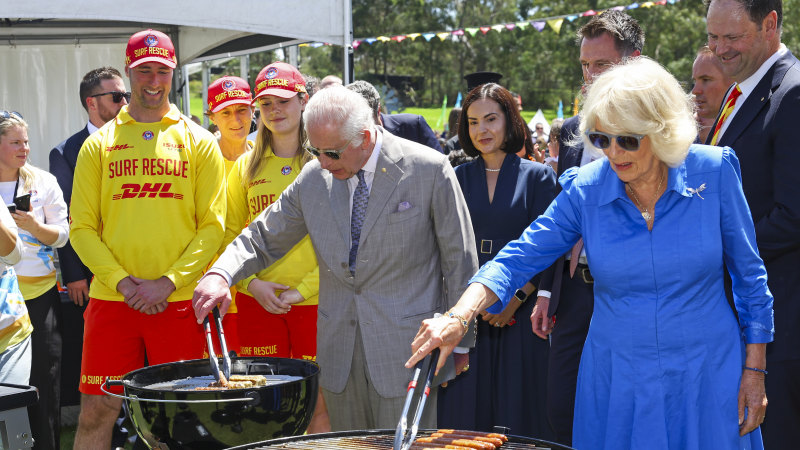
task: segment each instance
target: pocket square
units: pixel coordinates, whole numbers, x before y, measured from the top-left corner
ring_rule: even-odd
[[[412,208],[412,205],[408,202],[404,201],[399,203],[397,208],[397,212],[400,212],[405,211]]]

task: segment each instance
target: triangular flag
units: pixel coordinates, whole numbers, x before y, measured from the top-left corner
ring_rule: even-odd
[[[647,1],[649,2],[642,3],[640,6],[643,8],[649,8],[653,6],[653,2]]]
[[[430,41],[432,38],[436,36],[434,33],[426,33],[422,36],[427,40],[425,41]]]
[[[536,22],[531,22],[532,26],[538,31],[540,32],[545,28],[546,24],[545,22],[541,21],[534,21]]]
[[[625,8],[628,9],[635,9],[639,8],[639,4],[637,3],[632,3]]]
[[[655,2],[655,5],[666,5],[666,0],[660,0]]]
[[[564,18],[561,18],[557,19],[552,19],[547,21],[547,23],[558,35],[559,33],[563,23]]]
[[[360,46],[361,42],[362,41],[355,40],[357,41],[353,41],[352,45],[353,49],[356,49]]]
[[[308,43],[303,43],[298,45],[300,46],[298,47],[308,47],[311,45]]]
[[[509,31],[513,30],[516,26],[516,24],[512,23],[507,23],[509,24],[505,24],[505,28],[509,30]]]
[[[491,27],[491,29],[493,29],[499,32],[501,32],[504,27],[502,24],[498,24]]]
[[[454,107],[455,108],[459,108],[461,107],[462,99],[462,94],[459,90],[457,97]]]
[[[421,36],[421,33],[411,33],[413,34],[408,34],[407,37],[413,40],[417,39],[416,38]]]
[[[382,42],[386,42],[392,40],[388,37],[386,36],[380,36],[376,39]]]
[[[523,30],[529,26],[530,25],[529,22],[525,21],[521,22],[516,22],[516,27]]]
[[[571,22],[572,22],[579,17],[577,16],[579,15],[570,15],[565,18]]]
[[[561,100],[559,100],[559,103],[557,111],[557,118],[562,119],[563,119],[563,104]]]
[[[464,35],[464,31],[463,29],[459,29],[451,32],[452,35],[457,36],[462,36]]]
[[[375,38],[369,38],[365,39],[366,42],[371,45],[372,43],[376,42],[377,39]]]
[[[625,9],[625,7],[623,6],[616,6],[612,8],[610,8],[610,10],[619,11],[624,11]]]
[[[440,40],[443,41],[450,36],[450,33],[448,32],[439,32],[441,33],[437,33],[436,36],[439,37]]]
[[[593,10],[589,10],[585,12],[580,15],[584,16],[593,16],[597,15],[597,12]]]
[[[393,36],[391,39],[397,42],[402,42],[408,36],[402,35],[396,35],[398,36]]]
[[[485,27],[480,27],[480,31],[485,35],[487,32],[491,30],[491,27],[489,27],[483,26]]]
[[[324,45],[324,43],[316,42],[312,43],[309,45],[313,48],[318,48]]]
[[[467,28],[464,30],[472,36],[474,36],[479,29],[480,28]]]

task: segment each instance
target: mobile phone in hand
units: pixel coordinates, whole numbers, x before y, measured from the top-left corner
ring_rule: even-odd
[[[28,193],[14,198],[14,203],[17,209],[24,211],[30,211],[30,198],[32,194]]]
[[[7,207],[10,213],[15,213],[16,211],[16,205],[7,205]]]

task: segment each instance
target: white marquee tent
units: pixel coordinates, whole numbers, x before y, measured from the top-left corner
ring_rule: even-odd
[[[20,111],[29,125],[32,164],[47,170],[49,150],[85,125],[88,118],[79,101],[78,88],[82,75],[94,68],[107,65],[123,70],[125,46],[130,35],[143,29],[154,28],[169,34],[175,45],[180,65],[290,46],[311,41],[324,42],[342,46],[346,55],[353,39],[350,0],[163,0],[155,2],[110,2],[95,0],[21,0],[0,3],[0,109]],[[172,91],[177,90],[181,78],[177,72]],[[345,56],[345,73],[349,73],[348,60]]]

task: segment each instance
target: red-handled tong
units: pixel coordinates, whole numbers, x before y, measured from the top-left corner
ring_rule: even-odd
[[[437,348],[432,351],[430,355],[416,364],[413,378],[409,383],[407,394],[402,414],[396,430],[394,441],[393,450],[408,450],[413,443],[416,437],[418,431],[421,418],[427,398],[430,392],[439,357],[440,349]],[[425,387],[418,401],[410,433],[408,430],[407,416],[411,406],[413,396],[416,390],[420,373],[421,373],[425,360],[429,361],[425,383]]]

